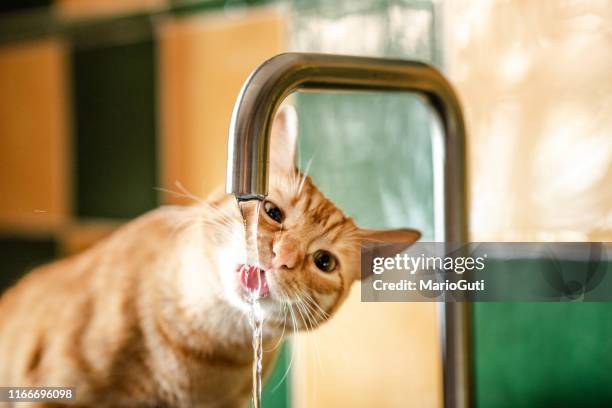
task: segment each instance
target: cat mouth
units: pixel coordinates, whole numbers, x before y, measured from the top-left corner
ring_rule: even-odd
[[[270,292],[265,271],[254,265],[243,265],[238,265],[238,271],[240,274],[240,281],[243,288],[250,294],[256,298],[264,298],[268,296]]]

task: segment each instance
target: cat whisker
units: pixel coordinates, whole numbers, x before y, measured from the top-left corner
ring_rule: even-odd
[[[323,373],[323,367],[320,352],[316,338],[311,336],[312,341],[312,345],[314,346],[316,361],[317,359],[317,365],[319,372]],[[306,324],[307,332],[311,332],[314,327],[310,318],[308,311],[305,307],[306,303],[303,301],[302,297],[298,295],[298,300],[299,300],[298,304],[304,311],[309,320],[311,325],[310,330]]]
[[[307,163],[304,170],[301,173],[301,179],[298,185],[297,192],[297,196],[301,193],[304,186],[306,180],[309,174],[310,169],[314,158],[314,154],[313,154]]]
[[[182,191],[177,191],[165,188],[159,187],[153,188],[158,191],[166,193],[171,194],[176,197],[187,198],[199,203],[204,204],[205,202],[203,198],[201,198],[190,192],[178,181],[175,182],[176,187]]]
[[[300,316],[304,325],[305,331],[310,332],[309,320],[308,322],[307,320],[307,316],[304,310],[303,303],[302,301],[298,301],[296,304],[297,309]]]
[[[311,329],[314,329],[315,325],[315,323],[319,323],[319,321],[316,314],[312,311],[312,307],[309,304],[307,300],[307,299],[303,296],[307,294],[305,292],[301,292],[301,297],[300,295],[301,302],[305,309],[309,317],[309,319],[311,323]]]
[[[271,349],[266,349],[263,351],[270,352],[276,350],[280,345],[283,341],[286,327],[287,309],[287,307],[285,303],[283,303],[283,307],[279,314],[283,316],[283,327],[281,335],[280,335],[278,340],[275,344]]]
[[[335,353],[342,358],[343,361],[348,361],[348,357],[346,352],[347,348],[344,346],[346,342],[342,332],[338,332],[338,337],[335,338],[336,342],[341,343],[337,347]],[[318,312],[321,316],[323,321],[327,319],[332,316],[327,312],[321,308],[321,307],[307,292],[303,292],[304,298],[318,309]]]
[[[330,315],[322,309],[306,291],[299,291],[299,297],[307,309],[312,315],[314,322],[318,323],[321,321],[326,320]]]
[[[305,331],[309,331],[309,327],[303,313],[302,312],[302,308],[299,299],[298,300],[295,304],[296,307],[302,321],[303,325],[303,327],[307,330]]]
[[[321,307],[307,292],[303,292],[304,299],[313,307],[319,316],[321,318],[324,320],[330,317],[330,314],[321,308]]]
[[[199,197],[194,194],[185,188],[181,182],[177,180],[176,179],[175,184],[175,185],[182,193],[196,201],[201,203],[205,200],[201,197]]]
[[[287,306],[287,310],[291,313],[290,314],[292,321],[292,327],[295,335],[298,333],[297,328],[297,323],[296,318],[293,311],[290,303],[290,299],[286,292],[282,289],[280,289],[281,295]],[[289,363],[283,375],[276,386],[272,390],[273,393],[283,382],[287,377],[290,371],[295,356],[296,348],[291,347],[291,354]]]
[[[236,221],[228,217],[224,219],[212,219],[201,216],[193,216],[193,217],[182,220],[175,225],[173,231],[173,236],[175,236],[179,233],[184,233],[189,232],[192,228],[201,227],[208,227],[212,230],[223,235],[224,237],[231,238],[235,233],[238,228],[242,226]]]

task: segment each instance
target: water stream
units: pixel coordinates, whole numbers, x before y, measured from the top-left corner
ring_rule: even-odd
[[[254,357],[253,370],[252,374],[253,380],[253,390],[252,394],[253,408],[261,408],[262,377],[263,339],[263,317],[260,305],[256,298],[251,303],[251,307],[250,322],[253,329],[253,337],[252,341]]]
[[[255,255],[255,259],[247,259],[241,272],[244,276],[245,281],[249,282],[249,275],[255,273],[257,280],[254,290],[248,290],[250,309],[249,320],[253,333],[252,342],[254,363],[253,361],[252,381],[253,385],[252,392],[252,404],[253,408],[261,408],[261,403],[263,358],[263,313],[259,302],[261,286],[261,275],[258,268],[259,264],[259,258],[257,242],[257,232],[259,213],[261,201],[257,200],[242,201],[238,200],[238,204],[244,221],[245,229],[245,239],[248,247],[254,248]],[[249,232],[248,223],[250,217],[253,225]]]

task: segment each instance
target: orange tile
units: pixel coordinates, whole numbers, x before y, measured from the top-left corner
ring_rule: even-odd
[[[124,0],[120,1],[114,0],[57,0],[55,4],[59,14],[68,17],[86,17],[134,12],[157,9],[167,6],[167,0]]]
[[[161,150],[162,188],[177,190],[176,183],[180,183],[193,194],[203,197],[225,182],[227,134],[232,108],[241,86],[252,70],[261,62],[285,49],[286,18],[281,11],[271,8],[245,10],[245,14],[228,14],[220,12],[192,17],[167,19],[158,25],[159,43],[161,106]],[[167,203],[183,203],[192,201],[172,194],[164,194],[163,201]]]
[[[70,201],[68,115],[66,49],[58,39],[45,39],[36,41],[8,45],[0,47],[0,130],[0,229],[28,228],[37,230],[55,228],[67,218],[70,211]]]

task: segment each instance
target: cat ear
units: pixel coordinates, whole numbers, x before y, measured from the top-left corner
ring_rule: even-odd
[[[406,249],[421,237],[420,231],[412,229],[403,228],[401,229],[378,230],[372,229],[361,229],[360,234],[362,237],[362,242],[365,244],[369,243],[374,244],[378,243],[381,244],[404,244]]]
[[[293,172],[296,166],[295,160],[297,145],[297,114],[294,107],[288,103],[284,103],[277,112],[272,126],[270,146],[270,167],[271,173],[280,173],[280,174]]]
[[[370,251],[366,251],[370,257],[393,257],[397,254],[402,252],[414,243],[421,237],[421,233],[417,230],[411,229],[371,230],[373,229],[361,229],[360,233],[362,237],[362,245],[366,245],[383,244],[377,245]],[[369,275],[363,275],[361,278],[367,277]],[[369,271],[366,268],[362,273]]]

